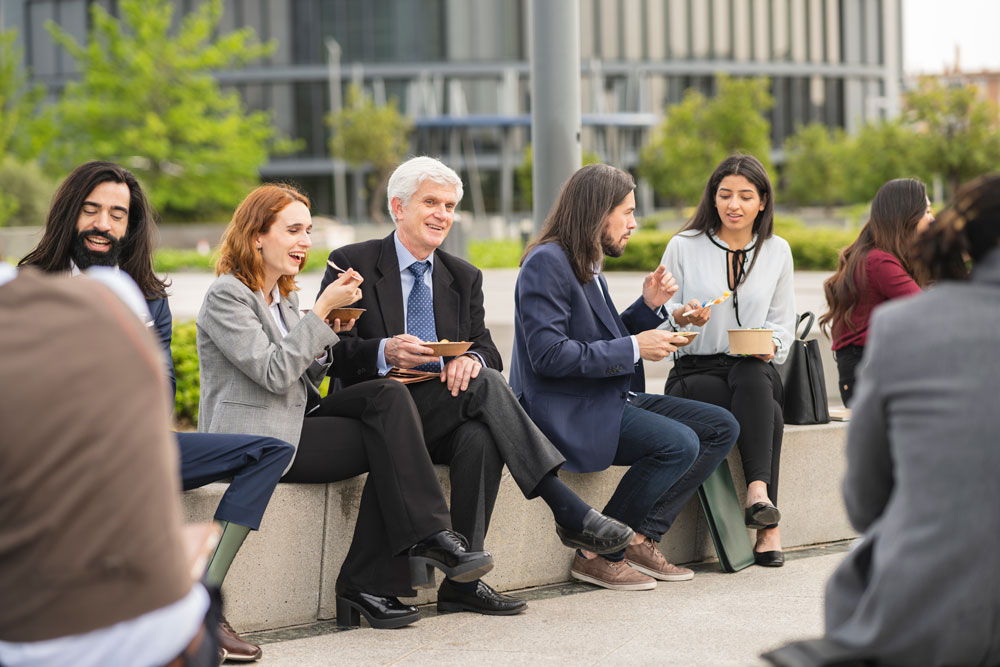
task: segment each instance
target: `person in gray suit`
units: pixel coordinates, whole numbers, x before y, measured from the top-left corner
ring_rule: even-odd
[[[356,272],[346,272],[319,295],[313,308],[303,315],[299,310],[295,277],[307,258],[312,226],[308,199],[298,190],[286,185],[264,185],[252,191],[238,207],[223,236],[216,270],[219,276],[208,290],[196,321],[201,384],[199,429],[209,432],[243,431],[280,438],[297,447],[295,457],[282,478],[283,482],[328,483],[370,472],[363,491],[354,540],[336,583],[337,621],[342,625],[358,625],[361,613],[376,628],[400,627],[419,619],[419,610],[396,599],[414,595],[412,589],[434,586],[433,567],[459,581],[475,581],[494,566],[489,552],[469,550],[466,538],[452,531],[447,506],[423,440],[419,416],[406,387],[389,378],[320,397],[319,386],[329,367],[339,332],[351,328],[355,322],[325,321],[332,309],[360,299],[362,277]]]
[[[996,564],[1000,523],[1000,449],[997,445],[996,407],[1000,388],[1000,355],[996,354],[1000,319],[1000,173],[975,180],[958,190],[955,200],[919,238],[915,260],[937,284],[923,294],[891,301],[875,310],[852,408],[847,447],[848,467],[843,489],[851,524],[865,533],[827,583],[825,639],[789,645],[765,657],[780,665],[831,665],[866,664],[918,666],[1000,665],[1000,571]]]

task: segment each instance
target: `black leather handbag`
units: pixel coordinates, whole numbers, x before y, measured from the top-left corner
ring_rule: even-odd
[[[824,374],[818,340],[805,340],[815,321],[815,314],[807,311],[798,317],[795,330],[796,336],[786,361],[777,368],[782,380],[784,393],[783,414],[785,423],[804,425],[829,423],[830,419]],[[798,334],[803,321],[807,322],[803,332]]]

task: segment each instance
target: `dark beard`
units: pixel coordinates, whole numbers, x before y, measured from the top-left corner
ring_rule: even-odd
[[[626,244],[616,245],[614,239],[612,238],[606,233],[602,233],[601,242],[602,249],[605,256],[614,258],[621,257],[624,251],[625,245]]]
[[[76,231],[72,244],[70,254],[73,261],[80,270],[85,270],[93,266],[117,266],[121,255],[122,244],[120,240],[106,231],[89,230],[83,233]],[[111,243],[106,252],[96,252],[89,249],[84,241],[86,236],[97,236],[107,240]]]

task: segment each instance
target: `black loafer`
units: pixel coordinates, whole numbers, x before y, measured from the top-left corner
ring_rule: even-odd
[[[446,577],[461,583],[474,581],[480,578],[492,569],[494,564],[492,555],[486,551],[469,551],[467,539],[452,530],[442,530],[416,544],[409,549],[409,562],[412,588],[416,589],[429,588],[435,585],[434,568],[440,569]]]
[[[520,613],[526,608],[527,604],[525,600],[500,593],[494,590],[487,584],[480,580],[477,584],[474,592],[466,592],[459,589],[452,584],[450,580],[444,579],[438,591],[437,611],[442,612],[460,612],[465,611],[488,615],[512,615]]]
[[[388,629],[406,626],[419,619],[419,611],[416,607],[404,604],[395,597],[375,595],[357,591],[348,591],[336,590],[336,617],[338,625],[346,627],[360,627],[360,615],[364,615],[371,627],[379,629]]]
[[[762,502],[758,502],[745,509],[745,526],[757,529],[765,529],[777,526],[781,517],[780,511],[773,504]]]
[[[563,544],[569,547],[585,550],[598,554],[612,553],[624,549],[631,541],[636,533],[630,527],[617,520],[602,514],[591,507],[584,517],[582,531],[575,531],[556,524],[556,531]]]
[[[774,551],[758,552],[754,551],[754,562],[758,565],[766,567],[782,567],[785,561],[783,553],[781,550],[772,550]]]

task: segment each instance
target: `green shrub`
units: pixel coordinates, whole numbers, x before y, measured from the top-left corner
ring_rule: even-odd
[[[839,250],[854,241],[858,230],[817,226],[807,226],[797,219],[775,216],[775,233],[788,241],[791,247],[796,270],[832,270],[836,268]],[[621,258],[607,258],[604,269],[611,271],[651,271],[658,265],[668,242],[675,232],[640,230],[633,234]]]
[[[200,390],[199,365],[196,342],[196,326],[194,320],[181,323],[174,323],[171,351],[177,384],[174,411],[175,420],[178,426],[184,428],[193,428],[197,426]]]
[[[159,274],[189,271],[214,272],[215,264],[218,257],[217,250],[205,255],[193,249],[182,249],[160,248],[154,254],[154,270]],[[310,251],[308,261],[302,272],[312,272],[325,270],[325,262],[330,253],[329,249],[313,247]]]
[[[4,157],[0,162],[0,225],[44,226],[52,195],[55,189],[53,184],[35,163],[21,163],[10,157]]]
[[[795,270],[835,270],[840,250],[854,241],[857,236],[857,230],[816,226],[806,226],[798,219],[775,217],[775,233],[789,242],[793,257]]]
[[[487,240],[485,241],[469,241],[468,246],[468,261],[480,269],[495,268],[516,268],[519,264],[523,249],[521,240]]]

